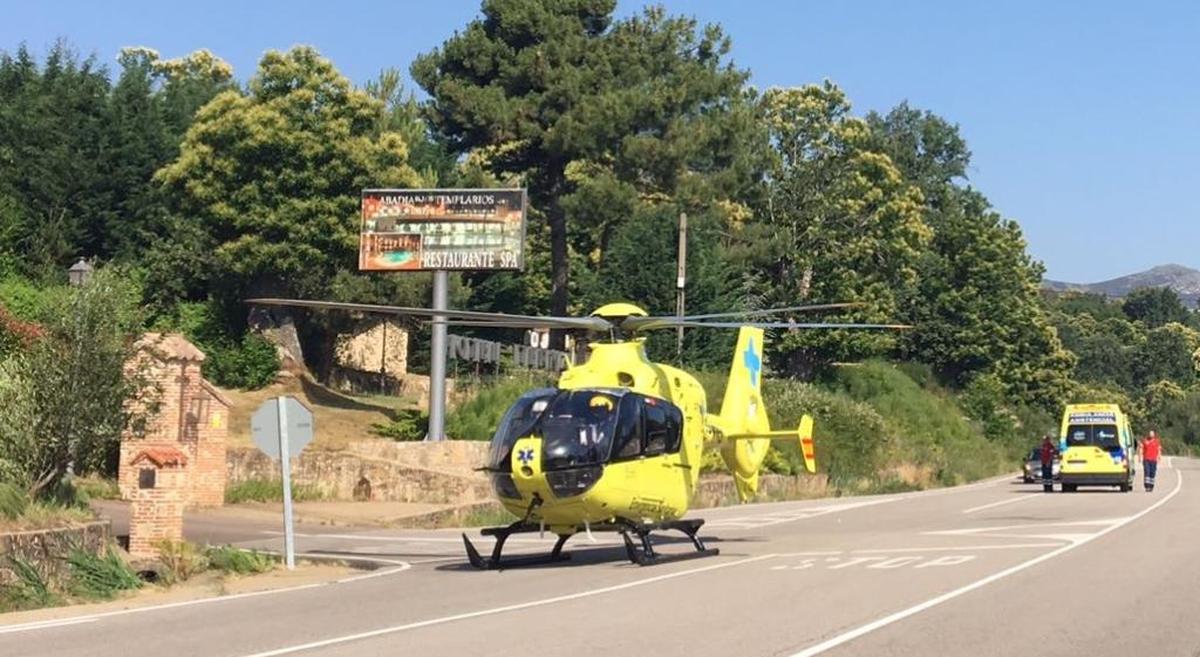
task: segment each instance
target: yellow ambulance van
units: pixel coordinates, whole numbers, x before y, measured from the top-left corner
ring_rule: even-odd
[[[1135,476],[1133,456],[1134,440],[1128,420],[1117,404],[1075,404],[1066,406],[1062,417],[1060,439],[1061,467],[1060,473],[1063,492],[1074,492],[1080,486],[1114,486],[1125,492],[1131,491]]]

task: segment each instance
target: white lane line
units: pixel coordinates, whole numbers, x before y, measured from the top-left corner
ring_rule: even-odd
[[[1033,543],[999,544],[968,546],[922,547],[912,548],[876,549],[861,549],[851,551],[856,554],[881,554],[915,552],[937,552],[1016,549],[1030,549],[1034,548],[1061,547],[1061,542],[1053,543]]]
[[[790,657],[813,657],[882,628],[900,621],[936,606],[1066,553],[1118,529],[1144,516],[1162,506],[1176,496],[1182,490],[1182,471],[1178,471],[1177,483],[1172,492],[1145,509],[1078,542],[1069,544],[926,601],[903,610],[894,613],[792,654]]]
[[[1048,496],[1048,494],[1044,493],[1030,493],[1015,497],[1014,499],[1003,500],[966,509],[962,513],[967,514],[988,509],[1024,501],[1034,498]]]
[[[354,634],[348,635],[251,654],[244,657],[273,657],[403,632],[426,627],[555,604],[638,587],[658,582],[774,558],[776,554],[767,554],[748,558],[670,573],[616,585],[548,598],[415,622]]]
[[[323,538],[341,540],[364,540],[368,541],[450,543],[462,544],[461,536],[451,537],[397,536],[366,534],[313,534],[295,533],[295,537],[318,539]],[[543,541],[537,539],[509,538],[508,543],[538,543]],[[265,530],[260,533],[275,536],[282,536],[283,532],[272,530]],[[470,531],[470,528],[462,531]]]
[[[949,530],[942,530],[923,532],[924,535],[942,535],[955,536],[981,534],[989,534],[993,532],[1020,529],[1040,529],[1052,527],[1096,526],[1113,525],[1128,521],[1135,516],[1079,521],[1049,522],[999,526],[994,526]]]
[[[294,592],[347,583],[399,573],[411,569],[411,564],[404,561],[361,557],[362,559],[395,565],[395,567],[329,582],[321,582],[294,586],[285,588],[256,591],[217,597],[195,599],[163,604],[130,608],[53,620],[39,621],[0,627],[0,634],[50,629],[79,624],[95,622],[106,618],[210,604]],[[312,555],[300,554],[299,558],[323,558]],[[341,559],[349,559],[347,555]],[[333,556],[325,558],[339,558]]]
[[[57,620],[43,621],[5,627],[0,627],[0,634],[12,633],[40,629],[43,627],[60,627],[68,625],[72,625],[95,622],[96,618],[75,618],[77,619]]]

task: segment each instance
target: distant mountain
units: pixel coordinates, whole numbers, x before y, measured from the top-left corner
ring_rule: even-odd
[[[1200,304],[1200,270],[1173,264],[1155,267],[1149,270],[1097,283],[1081,284],[1049,280],[1043,280],[1043,288],[1059,291],[1079,291],[1103,294],[1113,298],[1121,298],[1133,290],[1145,287],[1168,287],[1176,291],[1188,306],[1195,307]]]

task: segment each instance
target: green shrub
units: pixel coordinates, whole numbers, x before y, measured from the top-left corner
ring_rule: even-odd
[[[263,388],[274,382],[279,371],[280,361],[275,346],[265,338],[256,334],[247,334],[237,343],[223,343],[205,346],[207,357],[203,365],[203,374],[219,386],[251,390]]]
[[[164,583],[168,585],[188,580],[193,576],[207,569],[209,565],[209,561],[204,552],[194,544],[184,541],[162,540],[156,546],[160,560],[163,566],[162,577]]]
[[[491,380],[479,386],[467,401],[459,405],[448,413],[446,421],[446,433],[448,437],[464,440],[490,440],[505,412],[523,393],[535,388],[554,386],[547,374],[527,373]]]
[[[0,482],[0,518],[4,518],[10,520],[15,520],[19,518],[24,514],[30,503],[28,496],[24,490],[14,485],[6,483]]]
[[[210,547],[206,552],[207,560],[210,566],[225,573],[240,574],[255,574],[269,571],[275,567],[277,560],[273,555],[253,550],[243,550],[228,545],[219,547]]]
[[[121,496],[119,487],[115,479],[96,477],[76,477],[72,482],[78,494],[89,500],[119,500]]]
[[[179,303],[155,320],[153,327],[154,331],[182,333],[207,355],[202,367],[204,376],[219,386],[251,390],[262,388],[274,382],[279,370],[280,362],[274,345],[260,335],[252,333],[242,334],[230,328],[233,318],[214,300]]]
[[[797,427],[804,413],[814,416],[814,438],[818,469],[828,474],[832,483],[838,486],[859,479],[873,477],[883,463],[882,456],[893,448],[895,438],[883,417],[870,406],[841,395],[799,381],[766,379],[764,383],[764,401],[771,416],[772,427]],[[804,471],[803,459],[797,443],[776,443],[779,454],[788,461],[793,472]]]
[[[870,362],[859,366],[840,368],[831,385],[858,401],[868,404],[883,418],[896,438],[885,458],[887,464],[907,463],[931,466],[938,480],[947,485],[969,481],[1001,473],[1015,467],[1015,454],[1002,445],[985,439],[981,428],[972,423],[948,392],[935,387],[923,388],[901,370],[886,363]]]
[[[0,612],[56,606],[63,601],[52,589],[48,580],[32,563],[12,555],[6,558],[14,579],[11,583],[0,585]]]
[[[118,592],[140,588],[142,583],[138,576],[121,557],[117,551],[110,546],[102,555],[78,548],[71,549],[67,556],[67,562],[70,568],[70,588],[73,593],[84,597],[96,599],[112,599]]]
[[[283,491],[281,479],[250,479],[227,486],[225,494],[225,502],[229,504],[248,502],[281,502],[283,497]],[[314,485],[303,485],[292,482],[291,488],[293,501],[297,502],[321,500],[327,497],[320,488]]]
[[[397,441],[414,441],[423,440],[428,431],[428,413],[417,410],[401,410],[396,412],[396,417],[390,422],[386,424],[374,422],[371,426],[371,432],[379,436]]]

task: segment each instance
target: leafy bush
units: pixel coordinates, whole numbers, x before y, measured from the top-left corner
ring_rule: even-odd
[[[194,544],[184,541],[162,540],[156,546],[160,560],[163,566],[162,578],[164,583],[168,585],[188,580],[193,576],[207,569],[209,565],[209,561],[204,552]]]
[[[138,589],[142,584],[137,575],[121,557],[117,551],[110,546],[102,556],[79,548],[72,548],[66,557],[71,573],[70,588],[73,593],[85,597],[96,599],[110,599],[121,591]]]
[[[894,448],[895,437],[883,417],[870,406],[841,395],[793,380],[779,380],[767,379],[764,383],[764,401],[770,414],[773,427],[797,427],[803,413],[811,414],[815,419],[814,437],[818,468],[827,473],[835,485],[845,484],[858,479],[873,477],[883,462],[884,453]],[[776,443],[779,454],[788,461],[793,472],[803,471],[803,458],[796,443]]]
[[[490,440],[505,412],[520,396],[531,389],[553,385],[550,378],[545,374],[528,373],[495,379],[479,386],[471,397],[448,413],[446,423],[447,436],[455,439],[484,441]]]
[[[279,371],[280,361],[276,348],[270,341],[258,334],[247,334],[238,342],[207,345],[205,349],[207,357],[203,365],[203,374],[219,386],[252,390],[262,388],[274,382]]]
[[[56,486],[72,463],[78,473],[102,472],[114,464],[114,454],[123,430],[139,428],[147,404],[130,404],[134,398],[151,403],[153,390],[141,371],[130,372],[126,367],[134,352],[132,337],[141,331],[140,290],[125,272],[112,266],[97,270],[87,284],[74,288],[51,305],[44,323],[45,334],[29,348],[10,355],[0,366],[0,469],[11,480],[27,487],[36,499]]]
[[[62,600],[52,589],[47,578],[32,563],[11,555],[6,558],[10,569],[14,576],[14,581],[8,584],[0,585],[0,612],[54,606],[61,604]]]
[[[5,518],[9,520],[15,520],[23,515],[28,507],[30,501],[25,491],[14,485],[0,482],[0,518]]]
[[[251,333],[240,335],[230,329],[231,319],[216,301],[186,302],[175,305],[171,312],[160,317],[153,323],[156,331],[181,333],[198,346],[207,356],[202,368],[204,376],[219,386],[252,390],[262,388],[274,382],[280,367],[278,354],[273,344],[261,335]]]
[[[397,441],[418,441],[424,439],[428,431],[428,413],[417,410],[399,410],[392,421],[386,424],[374,422],[371,426],[371,432],[379,436]]]
[[[210,566],[225,573],[242,574],[255,574],[269,571],[274,568],[277,562],[276,558],[271,555],[254,550],[243,550],[228,545],[226,546],[208,548],[205,555]]]
[[[72,480],[73,485],[80,496],[89,500],[117,500],[121,498],[120,489],[115,479],[96,477],[80,477]]]
[[[281,479],[249,479],[226,487],[225,502],[229,504],[248,502],[281,502],[283,498],[283,491]],[[291,488],[293,501],[297,502],[321,500],[327,496],[317,485],[303,485],[292,482]]]
[[[1001,473],[1015,466],[1014,456],[1004,446],[985,440],[981,429],[970,422],[963,411],[947,393],[936,388],[924,389],[902,371],[886,363],[872,362],[860,366],[840,368],[833,384],[854,399],[869,404],[892,429],[891,433],[897,437],[887,455],[888,464],[908,463],[932,466],[937,477],[943,484],[955,484]]]

